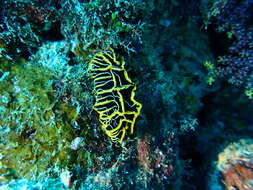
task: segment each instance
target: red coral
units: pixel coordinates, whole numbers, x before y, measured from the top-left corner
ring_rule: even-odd
[[[253,185],[251,181],[253,180],[253,165],[245,162],[240,162],[242,163],[238,163],[230,165],[230,166],[223,171],[222,170],[222,174],[224,179],[224,186],[229,190],[232,188],[234,188],[240,190],[251,190],[253,189]]]
[[[147,171],[152,174],[153,174],[153,169],[150,168],[151,161],[149,155],[150,157],[150,136],[145,136],[143,137],[139,139],[138,138],[137,149],[138,153],[138,157],[137,157],[142,167]]]

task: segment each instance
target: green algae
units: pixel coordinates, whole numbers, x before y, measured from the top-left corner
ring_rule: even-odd
[[[12,64],[7,61],[1,61],[0,68],[1,73],[0,90],[0,112],[1,116],[0,125],[0,174],[0,183],[16,178],[23,178],[36,179],[43,176],[53,176],[57,174],[62,170],[76,164],[78,165],[84,163],[79,160],[76,161],[76,151],[71,149],[71,141],[76,137],[75,130],[70,124],[80,118],[77,111],[73,106],[64,103],[58,103],[52,85],[54,78],[53,72],[44,67],[31,65],[27,63],[23,64]]]

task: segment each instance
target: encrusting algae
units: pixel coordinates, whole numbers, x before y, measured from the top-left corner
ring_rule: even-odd
[[[129,129],[131,134],[133,134],[136,119],[140,113],[141,107],[142,109],[142,104],[138,102],[134,99],[136,87],[129,77],[124,67],[124,61],[119,62],[116,58],[113,48],[108,50],[103,52],[97,53],[89,64],[90,71],[91,77],[94,80],[95,88],[94,87],[96,101],[93,108],[99,113],[99,118],[102,128],[105,132],[113,141],[117,141],[122,143]]]
[[[71,126],[71,122],[76,114],[74,109],[69,105],[57,102],[51,82],[53,78],[52,72],[46,68],[33,65],[28,63],[22,64],[18,63],[12,64],[7,61],[0,61],[0,114],[1,118],[0,123],[0,183],[6,183],[11,180],[20,178],[35,179],[50,176],[56,176],[61,170],[69,167],[74,164],[81,165],[85,162],[85,159],[77,161],[76,151],[71,149],[71,142],[76,136],[74,128]],[[83,149],[81,153],[86,154]]]

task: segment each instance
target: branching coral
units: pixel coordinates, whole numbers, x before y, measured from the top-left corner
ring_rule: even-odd
[[[227,54],[219,56],[217,67],[215,73],[216,75],[227,78],[229,82],[235,85],[239,86],[243,86],[247,89],[253,89],[253,77],[252,73],[253,69],[253,31],[252,16],[253,0],[241,0],[239,1],[219,1],[214,4],[211,10],[210,16],[214,23],[218,32],[222,32],[227,34],[228,47]]]
[[[94,47],[99,47],[103,49],[107,49],[110,47],[114,47],[118,46],[123,47],[127,51],[133,50],[133,43],[139,42],[140,44],[140,39],[143,27],[142,14],[141,12],[144,6],[144,2],[140,0],[131,0],[127,1],[117,0],[93,0],[84,2],[76,0],[65,0],[61,2],[62,7],[60,11],[65,15],[65,19],[62,21],[61,30],[66,39],[73,43],[81,44],[85,50],[90,46]]]
[[[0,39],[5,41],[6,48],[11,56],[14,58],[16,54],[21,54],[26,58],[33,53],[34,53],[38,46],[41,45],[43,40],[52,40],[52,35],[50,33],[54,34],[53,40],[57,40],[61,37],[59,32],[58,38],[54,30],[55,30],[58,25],[56,23],[58,19],[55,7],[52,6],[48,3],[39,3],[39,1],[29,1],[31,0],[17,1],[5,0],[1,2],[1,9],[0,32]]]
[[[5,39],[5,43],[8,47],[8,51],[13,57],[19,52],[27,58],[35,52],[37,47],[41,45],[43,41],[56,41],[65,39],[71,45],[72,51],[78,45],[85,50],[92,48],[98,48],[107,49],[110,47],[120,47],[127,51],[134,51],[135,45],[141,43],[141,38],[144,22],[143,20],[145,3],[141,0],[132,0],[128,1],[116,0],[93,0],[89,1],[69,0],[54,0],[46,2],[36,1],[17,1],[5,0],[2,4],[0,26],[0,39]],[[17,44],[20,48],[14,48]]]
[[[47,43],[40,47],[36,54],[30,57],[30,63],[35,66],[42,67],[46,68],[51,71],[54,78],[52,85],[56,95],[57,99],[62,102],[67,103],[73,107],[75,107],[78,113],[85,109],[87,110],[92,108],[92,97],[89,97],[89,93],[87,85],[84,83],[86,82],[85,77],[87,74],[87,70],[84,65],[79,64],[83,60],[79,57],[69,56],[69,52],[68,43],[65,41],[59,41],[57,42],[51,42]]]

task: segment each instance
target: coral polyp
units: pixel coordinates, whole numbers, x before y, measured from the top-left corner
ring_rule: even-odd
[[[134,99],[136,87],[129,77],[124,67],[124,61],[117,61],[116,56],[113,49],[109,49],[109,50],[96,54],[93,59],[89,64],[91,77],[93,78],[95,87],[95,92],[96,102],[93,108],[99,113],[99,118],[102,128],[105,132],[113,141],[117,141],[122,143],[129,129],[130,129],[130,134],[133,134],[136,119],[140,113],[141,108],[142,104],[138,102]]]

